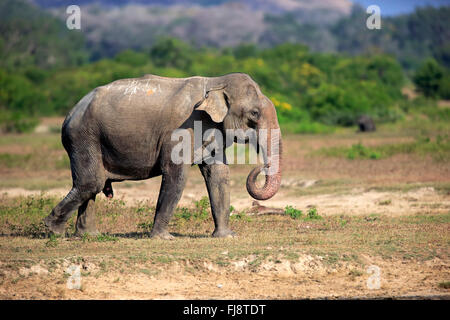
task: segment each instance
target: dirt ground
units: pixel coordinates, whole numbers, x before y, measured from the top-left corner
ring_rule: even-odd
[[[299,223],[287,217],[280,217],[274,225],[280,226],[279,232],[300,232],[290,239],[287,233],[282,240],[276,239],[277,230],[253,230],[250,223],[237,225],[239,237],[232,239],[210,239],[207,234],[197,236],[181,235],[168,245],[152,239],[127,237],[120,238],[119,245],[99,242],[85,243],[72,238],[60,239],[58,247],[48,248],[48,239],[37,239],[7,235],[0,236],[0,299],[289,299],[312,298],[399,297],[436,297],[449,299],[450,262],[449,258],[450,224],[447,220],[450,210],[450,167],[448,161],[435,162],[429,157],[400,154],[381,160],[354,160],[314,156],[314,151],[328,146],[349,146],[360,141],[368,146],[412,141],[409,135],[381,133],[363,135],[351,133],[330,136],[288,135],[284,140],[283,175],[282,187],[276,196],[261,204],[265,206],[284,209],[288,205],[305,212],[313,206],[330,224],[340,217],[364,223],[377,216],[389,226],[389,219],[411,219],[424,216],[445,217],[443,224],[424,224],[421,233],[413,234],[416,227],[400,224],[401,236],[410,234],[417,247],[400,242],[396,248],[403,253],[386,255],[385,249],[372,248],[366,252],[360,245],[349,240],[343,249],[333,232],[348,232],[354,236],[355,230],[333,229],[321,232],[320,225]],[[70,171],[66,169],[54,170],[24,170],[20,168],[0,168],[0,177],[8,182],[0,191],[6,199],[27,196],[63,196],[70,190]],[[118,183],[114,185],[115,198],[124,200],[127,206],[134,206],[145,201],[156,204],[160,180],[156,178],[148,181]],[[251,166],[235,166],[231,167],[231,202],[235,214],[250,209],[253,203],[245,189],[245,180]],[[193,167],[179,206],[188,206],[207,194],[199,169]],[[81,288],[69,289],[67,269],[71,265],[79,266],[81,271]],[[241,244],[251,244],[258,235],[267,236],[257,249],[264,252],[238,251]],[[160,250],[146,259],[134,261],[131,267],[123,258],[138,252],[145,254],[145,250]],[[177,247],[214,248],[212,255],[179,252]],[[57,181],[59,186],[42,189],[28,187],[26,180],[32,180],[38,184],[46,180]],[[0,153],[24,153],[27,147],[3,144],[0,148]],[[272,217],[254,217],[263,228],[270,228]],[[38,129],[44,136],[55,120],[49,119]],[[309,243],[317,243],[328,253],[308,251]],[[339,262],[330,263],[330,247],[339,253]],[[419,238],[434,230],[439,236],[436,241]],[[404,258],[410,254],[416,254],[424,248],[433,255]],[[155,254],[171,254],[169,261],[156,261]],[[372,272],[369,266],[376,266],[380,272],[379,276]],[[353,253],[357,259],[341,259]],[[294,257],[287,254],[290,249],[295,251]],[[314,242],[300,237],[314,237]],[[317,233],[307,234],[317,227]],[[396,240],[393,232],[388,238]]]
[[[373,289],[368,287],[372,274],[366,271],[360,276],[352,277],[352,271],[357,268],[350,264],[335,268],[326,268],[318,257],[305,255],[296,262],[282,261],[277,263],[269,262],[263,264],[256,270],[247,270],[248,259],[237,261],[231,266],[223,267],[206,262],[193,270],[188,261],[182,263],[174,262],[164,267],[154,268],[148,273],[125,274],[119,271],[109,272],[99,277],[82,276],[81,289],[68,289],[68,280],[57,280],[44,268],[38,265],[20,269],[20,273],[27,278],[16,283],[5,283],[0,289],[0,299],[214,299],[273,299],[326,298],[332,299],[345,298],[415,297],[449,299],[448,290],[436,288],[436,278],[449,277],[449,263],[438,259],[423,263],[396,261],[387,261],[366,257],[367,262],[380,268],[380,286]],[[99,266],[82,262],[82,270],[95,270]],[[52,274],[63,273],[65,269],[61,268]],[[69,263],[61,263],[67,268]],[[147,265],[141,264],[143,271]]]

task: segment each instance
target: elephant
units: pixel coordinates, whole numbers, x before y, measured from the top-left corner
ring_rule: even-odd
[[[56,205],[44,221],[49,231],[58,234],[65,234],[65,225],[72,212],[79,210],[75,226],[77,235],[98,234],[95,219],[94,207],[96,195],[102,192],[108,197],[113,197],[112,183],[127,180],[143,180],[162,175],[153,226],[149,236],[164,239],[174,239],[168,230],[168,225],[184,189],[188,170],[192,163],[173,163],[171,154],[177,142],[170,138],[176,129],[185,129],[192,133],[195,121],[201,121],[203,131],[213,128],[223,133],[228,129],[264,129],[268,132],[265,142],[274,140],[270,132],[280,131],[275,107],[269,98],[264,95],[255,81],[246,73],[231,73],[215,77],[194,76],[186,78],[171,78],[148,74],[139,78],[123,79],[95,88],[81,99],[68,114],[63,123],[61,134],[62,143],[69,156],[73,184],[72,188],[62,201]],[[210,201],[214,225],[213,237],[233,237],[237,235],[229,227],[230,206],[229,169],[226,159],[222,162],[206,163],[202,161],[197,164],[205,181]],[[281,165],[271,174],[266,174],[263,187],[256,183],[257,177],[262,171],[274,168],[273,163],[281,160],[281,135],[278,137],[279,152],[272,154],[272,146],[261,146],[258,139],[257,148],[265,160],[251,171],[247,180],[247,190],[252,197],[258,200],[266,200],[275,195],[281,185]]]
[[[371,132],[376,131],[376,127],[373,118],[367,115],[363,115],[359,117],[357,121],[360,133],[361,132]]]

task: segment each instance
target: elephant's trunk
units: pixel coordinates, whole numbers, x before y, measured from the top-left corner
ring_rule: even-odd
[[[281,184],[281,150],[282,152],[281,136],[278,128],[276,135],[272,132],[268,132],[268,136],[267,141],[268,141],[267,148],[262,147],[265,165],[254,168],[248,176],[246,185],[248,193],[255,199],[260,200],[267,200],[274,196],[277,192]],[[257,186],[256,181],[259,174],[264,171],[266,173],[264,186],[260,188]]]

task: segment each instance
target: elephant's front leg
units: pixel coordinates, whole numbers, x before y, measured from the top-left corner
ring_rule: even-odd
[[[215,225],[215,229],[212,235],[214,237],[231,237],[236,236],[234,232],[230,230],[228,225],[230,212],[230,202],[229,179],[229,167],[225,164],[213,164],[209,165],[203,164],[198,166],[199,167],[205,180],[210,200],[212,213]]]
[[[165,239],[171,239],[175,238],[168,232],[168,224],[179,201],[182,195],[183,190],[185,186],[187,171],[188,171],[185,165],[181,164],[181,165],[170,164],[165,170],[163,170],[161,186],[156,209],[154,223],[150,236],[153,237]]]

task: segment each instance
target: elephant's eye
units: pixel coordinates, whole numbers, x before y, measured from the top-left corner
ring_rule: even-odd
[[[257,110],[253,110],[251,111],[251,115],[254,119],[258,119],[259,117],[259,111]]]

